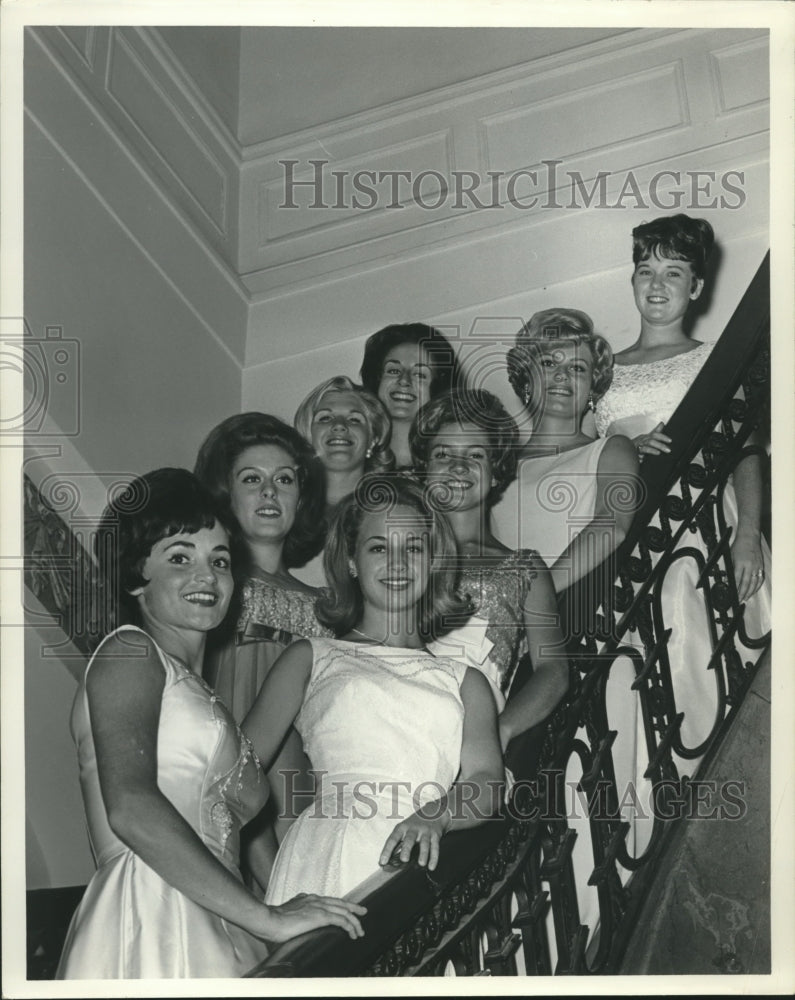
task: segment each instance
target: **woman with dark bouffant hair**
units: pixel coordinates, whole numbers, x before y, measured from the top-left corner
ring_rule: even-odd
[[[366,476],[335,510],[324,555],[330,595],[318,603],[318,614],[336,637],[305,639],[286,650],[271,672],[242,727],[266,765],[294,720],[319,779],[314,806],[299,817],[282,843],[265,899],[274,903],[302,892],[346,895],[392,859],[406,862],[417,845],[419,865],[436,868],[440,838],[450,830],[474,826],[495,811],[501,801],[503,777],[494,701],[483,674],[447,657],[431,655],[425,643],[444,630],[447,616],[466,614],[466,605],[456,593],[455,542],[450,527],[416,482],[404,476]]]
[[[90,661],[74,703],[71,722],[78,749],[81,784],[97,867],[70,925],[56,977],[60,979],[151,979],[243,976],[267,956],[266,941],[280,942],[319,926],[335,924],[360,937],[362,908],[341,901],[305,897],[281,907],[266,906],[243,884],[239,869],[240,830],[261,810],[269,791],[249,742],[200,676],[207,635],[223,621],[233,590],[229,519],[223,508],[187,469],[162,468],[136,479],[110,501],[98,530],[98,555],[110,592],[133,604],[139,625],[123,625],[106,637]]]
[[[671,440],[664,428],[709,357],[716,343],[696,341],[684,330],[688,311],[703,292],[715,235],[708,221],[681,214],[652,220],[633,229],[633,260],[632,287],[641,328],[636,342],[616,355],[612,384],[596,405],[596,431],[609,442],[618,434],[629,436],[644,463],[670,450]],[[713,651],[699,566],[694,558],[677,558],[667,570],[659,590],[663,618],[671,632],[666,645],[678,710],[685,710],[680,732],[684,746],[692,750],[703,744],[718,721],[720,671],[708,669]],[[732,530],[730,553],[739,602],[744,603],[744,634],[757,639],[767,634],[771,623],[770,550],[761,533],[762,479],[759,454],[749,454],[738,463],[722,494],[723,513]],[[681,541],[682,547],[700,550],[705,560],[710,557],[700,532],[686,532]],[[742,647],[744,660],[755,661],[759,650]],[[698,762],[693,753],[682,765],[691,771]]]
[[[391,445],[398,469],[410,469],[411,455],[408,440],[411,423],[422,405],[449,389],[463,387],[463,381],[456,354],[446,337],[438,330],[423,323],[391,324],[370,336],[367,341],[360,373],[364,387],[383,401],[392,423]]]
[[[490,511],[515,477],[519,435],[517,425],[496,396],[484,390],[446,393],[425,405],[413,422],[410,438],[415,468],[428,485],[430,495],[447,516],[456,539],[461,569],[460,590],[471,598],[476,612],[468,621],[431,645],[431,650],[463,659],[483,672],[491,684],[499,716],[499,731],[503,751],[512,739],[543,720],[553,710],[568,687],[568,668],[562,636],[556,621],[556,599],[549,572],[536,550],[512,551],[500,542],[490,530]],[[529,654],[534,672],[519,693],[506,703],[520,660]]]
[[[209,646],[205,675],[238,722],[245,716],[272,666],[284,649],[300,637],[329,634],[315,617],[314,604],[320,592],[297,579],[289,569],[302,565],[321,549],[323,537],[323,472],[310,446],[296,430],[274,416],[253,412],[231,416],[211,431],[198,453],[195,473],[233,518],[247,558],[238,611],[231,633]],[[273,791],[272,804],[261,819],[261,835],[245,847],[244,859],[252,871],[266,872],[275,856],[277,844],[311,791],[307,760],[295,731],[290,732],[268,775]]]
[[[495,534],[511,547],[536,549],[549,567],[558,594],[596,568],[618,548],[631,523],[637,501],[637,459],[631,442],[622,436],[596,441],[582,430],[583,418],[607,389],[611,380],[612,352],[606,340],[595,333],[590,317],[579,309],[551,308],[535,313],[517,335],[515,345],[507,354],[508,377],[532,424],[532,432],[518,454],[518,475],[492,513]]]

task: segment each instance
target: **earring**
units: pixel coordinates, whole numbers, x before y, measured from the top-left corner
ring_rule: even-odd
[[[526,386],[523,393],[523,399],[524,405],[526,408],[529,404],[531,398],[531,394],[529,386]]]
[[[355,579],[358,575],[354,561],[349,558],[348,563],[350,576]]]
[[[366,451],[366,458],[368,459],[372,457],[373,450],[372,446],[369,446]]]
[[[595,404],[593,394],[592,392],[589,392],[587,403],[587,408],[595,412]]]

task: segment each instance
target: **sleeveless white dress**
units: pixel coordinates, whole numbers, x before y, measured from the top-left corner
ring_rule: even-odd
[[[696,587],[698,570],[695,560],[687,557],[682,550],[695,549],[706,557],[706,549],[699,532],[687,531],[677,547],[682,554],[667,572],[661,598],[665,625],[673,630],[668,645],[677,710],[685,712],[682,733],[685,745],[695,747],[708,735],[716,716],[717,692],[713,673],[705,668],[712,653],[707,623],[707,609],[700,590]],[[683,398],[709,356],[714,344],[706,342],[695,349],[669,359],[631,366],[615,365],[611,387],[596,406],[596,427],[601,436],[621,433],[633,438],[668,420]],[[747,636],[760,639],[769,631],[771,621],[770,550],[764,538],[762,543],[765,577],[764,584],[746,604],[744,619]],[[727,524],[736,528],[738,519],[736,495],[730,481],[724,491],[723,508]],[[743,648],[744,659],[755,661],[760,652]]]
[[[77,745],[81,784],[91,843],[97,866],[68,931],[56,978],[67,979],[240,977],[268,957],[265,944],[241,928],[200,906],[166,882],[114,834],[109,825],[100,787],[85,680],[102,646],[93,655],[76,696],[71,721],[73,736]],[[267,783],[250,744],[223,705],[198,675],[156,646],[166,675],[158,729],[158,786],[218,860],[239,879],[239,836],[241,827],[260,811],[267,797]],[[134,626],[124,626],[111,634],[129,636],[131,670],[136,670],[136,638],[146,634]]]
[[[578,534],[594,518],[597,489],[597,469],[606,440],[598,439],[591,443],[558,454],[520,458],[516,478],[509,486],[491,513],[494,534],[504,544],[513,549],[535,549],[548,566],[553,564]]]
[[[685,713],[680,732],[684,746],[694,751],[707,738],[720,713],[716,672],[707,668],[712,652],[707,607],[697,583],[699,572],[698,558],[708,554],[700,532],[685,531],[676,549],[676,558],[667,571],[659,596],[665,627],[671,629],[668,650],[676,711]],[[611,389],[598,401],[595,414],[598,433],[605,437],[619,432],[633,438],[669,420],[708,358],[714,344],[705,343],[683,354],[651,363],[614,367]],[[619,787],[633,779],[641,802],[645,802],[649,783],[642,777],[647,761],[643,726],[637,698],[628,691],[635,672],[627,663],[615,665],[608,686],[608,715],[619,734],[613,749]],[[761,543],[765,572],[764,584],[746,604],[744,622],[748,638],[762,638],[771,628],[770,549],[764,538]],[[636,854],[641,852],[648,838],[651,824],[628,815]],[[731,482],[724,489],[723,508],[727,524],[737,526],[737,501]],[[684,758],[673,755],[680,773],[693,774],[701,756]],[[744,661],[755,662],[761,652],[741,645],[737,645]],[[634,735],[625,724],[630,712],[637,717]],[[631,632],[624,641],[633,643]],[[651,523],[659,528],[658,516]],[[650,553],[655,562],[659,555]]]
[[[459,772],[464,710],[459,689],[467,668],[446,657],[436,657],[424,650],[365,645],[336,639],[311,638],[313,664],[302,707],[295,723],[317,776],[316,800],[291,826],[278,852],[265,901],[277,905],[301,892],[342,897],[379,870],[379,854],[395,825],[425,803],[439,799],[451,786]]]

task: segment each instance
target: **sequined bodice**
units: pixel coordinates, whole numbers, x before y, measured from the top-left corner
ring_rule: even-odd
[[[527,594],[536,575],[535,560],[539,558],[534,550],[512,551],[504,560],[495,565],[478,565],[472,562],[465,563],[461,576],[460,590],[472,599],[476,615],[487,622],[486,637],[494,646],[489,655],[497,669],[497,682],[502,695],[507,696],[519,660],[527,651],[526,633],[523,624],[523,609]]]
[[[314,610],[316,595],[299,590],[282,587],[256,576],[251,576],[244,583],[242,598],[242,609],[238,624],[238,635],[256,639],[275,637],[285,645],[297,637],[329,636],[333,633],[318,622]],[[274,636],[266,636],[258,634],[264,629],[274,632]]]
[[[689,351],[669,358],[642,364],[614,366],[611,386],[597,404],[595,414],[597,431],[601,437],[621,433],[631,438],[649,431],[661,422],[666,423],[689,389],[714,347],[714,343],[705,343]]]
[[[166,675],[158,729],[158,787],[219,859],[233,870],[239,866],[239,834],[241,827],[261,809],[267,798],[267,784],[250,743],[238,728],[228,711],[202,679],[157,646]],[[72,731],[78,750],[80,776],[92,847],[99,866],[128,849],[113,833],[108,823],[98,779],[97,766],[84,678],[75,700],[72,713]],[[130,669],[135,670],[136,637],[143,634],[139,628],[127,626],[113,634],[124,635],[130,646]]]

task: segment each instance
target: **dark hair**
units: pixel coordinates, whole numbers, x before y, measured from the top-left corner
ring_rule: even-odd
[[[232,512],[230,490],[230,478],[235,461],[250,447],[261,445],[274,445],[283,448],[295,463],[299,492],[299,499],[294,523],[285,540],[283,552],[286,567],[302,566],[322,548],[325,497],[323,469],[308,442],[293,428],[274,416],[258,412],[249,412],[227,418],[213,429],[200,447],[195,466],[195,473],[232,518],[238,533],[240,529]]]
[[[404,343],[418,344],[426,350],[432,372],[430,387],[430,399],[443,392],[463,385],[463,379],[457,357],[447,338],[437,329],[422,323],[390,324],[370,336],[366,342],[360,375],[364,388],[377,396],[383,372],[385,358],[390,350]]]
[[[424,405],[414,419],[409,435],[409,441],[413,463],[423,473],[427,467],[429,455],[435,436],[445,424],[473,423],[488,435],[488,451],[495,483],[488,494],[488,507],[496,503],[516,476],[519,433],[517,425],[498,398],[490,392],[481,389],[448,392]]]
[[[357,625],[363,613],[363,600],[359,584],[350,572],[348,563],[354,556],[360,528],[366,514],[376,512],[388,512],[401,505],[407,506],[418,513],[428,526],[431,552],[430,581],[421,601],[418,628],[424,642],[454,628],[451,617],[472,614],[471,603],[456,592],[458,574],[455,537],[446,518],[430,500],[428,490],[409,476],[394,474],[367,474],[358,483],[354,493],[340,501],[335,507],[324,553],[324,566],[329,592],[316,602],[316,616],[320,622],[333,630],[338,637],[345,634]]]
[[[612,350],[607,340],[594,332],[593,322],[587,314],[579,310],[556,307],[536,312],[517,334],[514,347],[507,352],[508,379],[517,396],[527,405],[526,396],[533,384],[533,371],[537,364],[537,354],[540,349],[567,343],[583,344],[589,348],[593,362],[593,369],[591,389],[594,402],[603,396],[612,382],[613,356]]]
[[[139,621],[138,606],[130,592],[145,585],[149,582],[143,575],[143,565],[158,541],[179,533],[192,534],[219,523],[229,532],[231,550],[234,523],[224,508],[192,473],[184,469],[167,467],[150,472],[133,480],[111,495],[99,523],[95,543],[100,579],[103,588],[110,627],[116,624],[119,608],[124,609],[128,620]],[[235,566],[234,550],[231,563]]]
[[[365,464],[366,471],[382,472],[390,470],[394,465],[394,456],[389,446],[391,431],[391,423],[388,412],[379,398],[346,376],[340,375],[327,379],[312,390],[298,407],[294,419],[295,429],[310,443],[314,413],[320,408],[322,401],[327,394],[333,392],[350,392],[359,398],[372,438],[370,445],[371,453]]]
[[[709,222],[703,219],[694,219],[682,213],[672,216],[660,217],[633,229],[633,261],[635,265],[650,258],[652,254],[690,263],[695,279],[704,279],[706,272],[706,263],[714,244],[714,231]]]

